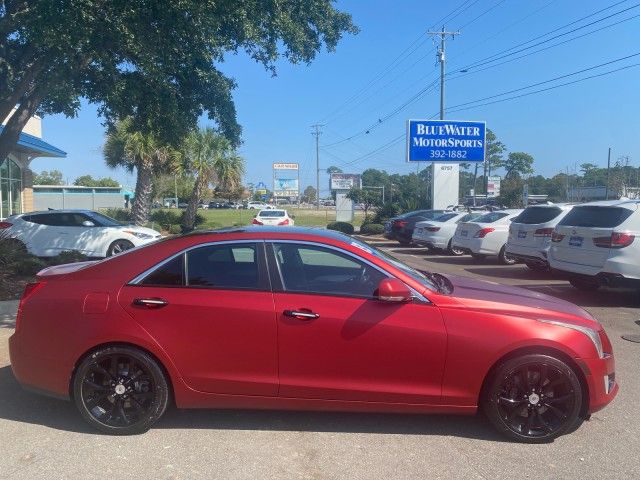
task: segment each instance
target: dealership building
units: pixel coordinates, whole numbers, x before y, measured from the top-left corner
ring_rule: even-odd
[[[32,211],[34,210],[33,175],[29,167],[30,163],[34,158],[45,157],[54,157],[61,158],[66,157],[66,152],[42,140],[41,118],[32,116],[23,130],[13,151],[4,159],[0,163],[0,219],[14,214]],[[0,127],[0,133],[6,124],[5,120]]]

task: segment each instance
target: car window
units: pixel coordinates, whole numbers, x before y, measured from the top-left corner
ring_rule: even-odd
[[[443,214],[435,217],[434,220],[440,222],[445,222],[459,215],[458,213],[446,213],[448,214]]]
[[[529,207],[512,220],[514,223],[529,224],[537,224],[549,222],[561,214],[563,210],[558,207]]]
[[[257,244],[224,244],[201,247],[186,252],[187,280],[187,286],[194,286],[238,289],[254,289],[259,288],[259,269],[257,261]]]
[[[468,222],[478,218],[484,214],[481,213],[470,213],[466,215],[465,215],[457,221],[457,223]]]
[[[156,269],[150,274],[140,283],[147,286],[180,286],[184,285],[184,255],[180,255],[161,266]]]
[[[373,267],[357,260],[353,257],[335,250],[318,246],[283,243],[274,245],[274,252],[285,291],[294,292],[363,297],[369,298],[375,295],[379,282],[387,276]]]
[[[492,223],[509,215],[507,214],[509,213],[501,212],[492,212],[485,214],[475,219],[476,222],[481,223]]]
[[[576,206],[559,222],[559,225],[581,227],[613,228],[619,225],[633,213],[633,210],[625,208],[605,206]]]
[[[60,213],[51,216],[56,217],[56,226],[75,227],[83,227],[82,223],[85,221],[91,221],[91,219],[85,215],[80,213]]]
[[[261,217],[284,217],[286,212],[281,210],[264,210],[259,213],[260,218]]]
[[[87,214],[90,218],[89,220],[94,222],[98,226],[114,227],[123,226],[124,224],[106,215],[96,212],[90,212]]]

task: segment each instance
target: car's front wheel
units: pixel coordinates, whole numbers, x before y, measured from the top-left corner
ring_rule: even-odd
[[[547,442],[576,428],[582,421],[581,413],[583,398],[581,384],[572,368],[564,362],[554,357],[540,354],[528,354],[508,360],[498,367],[493,376],[488,382],[482,406],[485,413],[491,422],[497,429],[511,438],[522,442],[531,443]]]
[[[164,373],[156,361],[148,354],[134,347],[122,346],[111,346],[94,351],[82,360],[75,373],[73,383],[74,401],[81,414],[89,424],[103,432],[118,435],[125,435],[145,432],[165,413],[169,400],[169,387]]]
[[[447,247],[447,251],[450,255],[455,256],[460,256],[464,254],[463,250],[457,247],[453,246],[452,241],[453,240],[450,240]]]
[[[120,239],[111,243],[107,251],[107,257],[112,257],[110,256],[116,255],[123,252],[123,251],[128,250],[134,247],[134,244],[128,240],[124,239]]]

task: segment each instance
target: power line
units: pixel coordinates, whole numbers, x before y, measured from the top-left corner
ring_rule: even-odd
[[[499,6],[505,2],[507,0],[500,0],[500,1],[491,7],[487,9],[477,16],[465,24],[459,27],[458,26],[458,30],[461,30],[465,28],[479,19]]]

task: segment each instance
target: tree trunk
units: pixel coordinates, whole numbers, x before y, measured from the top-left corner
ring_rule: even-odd
[[[476,163],[475,165],[473,183],[473,206],[476,206],[477,186],[477,178],[478,168],[478,164]]]
[[[194,230],[197,211],[197,204],[208,182],[206,176],[199,172],[194,185],[194,188],[188,203],[181,226],[184,233]]]
[[[137,163],[137,174],[135,195],[132,207],[132,215],[135,225],[142,226],[148,222],[152,198],[153,178],[153,164],[151,158],[142,158]]]
[[[44,84],[22,101],[18,108],[8,121],[0,135],[0,159],[5,159],[14,148],[18,141],[23,128],[34,113],[44,97],[45,88]]]

